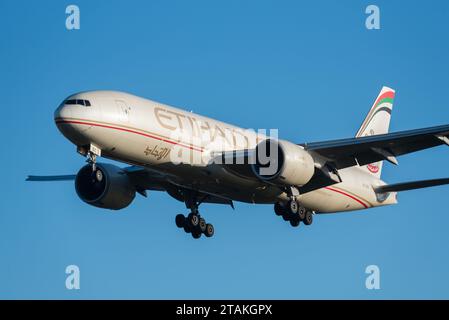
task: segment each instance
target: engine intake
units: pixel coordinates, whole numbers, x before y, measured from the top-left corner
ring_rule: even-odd
[[[95,172],[92,171],[92,165],[86,165],[80,169],[75,179],[75,188],[80,199],[89,204],[97,207],[118,210],[126,207],[134,200],[136,191],[129,178],[126,173],[119,167],[109,164],[103,164],[97,163]]]
[[[301,147],[290,142],[272,139],[266,139],[258,144],[255,149],[254,162],[251,167],[254,173],[259,179],[279,185],[292,186],[302,186],[309,182],[314,173],[314,161],[311,155]]]

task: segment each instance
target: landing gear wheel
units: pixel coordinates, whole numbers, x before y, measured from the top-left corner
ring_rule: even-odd
[[[288,203],[288,210],[290,214],[297,214],[298,212],[299,207],[297,201],[295,200],[290,200]]]
[[[201,232],[195,231],[193,232],[192,233],[192,237],[195,239],[199,239],[201,236]]]
[[[282,217],[284,221],[289,221],[290,220],[290,216],[292,216],[286,212],[283,214],[282,213]]]
[[[190,233],[191,231],[191,230],[190,226],[186,223],[183,228],[186,233]]]
[[[276,204],[275,202],[274,208],[275,214],[279,216],[283,215],[285,212],[286,211],[284,206],[281,203],[277,202]]]
[[[204,233],[206,237],[212,237],[214,234],[214,228],[212,224],[206,224],[206,228]]]
[[[307,211],[303,222],[304,222],[305,225],[311,225],[313,221],[313,213],[311,211]]]
[[[298,211],[298,215],[300,220],[304,220],[306,216],[307,210],[307,209],[301,206]]]
[[[197,228],[199,224],[200,219],[198,215],[196,214],[191,214],[193,213],[189,214],[188,219],[189,223],[192,228]]]
[[[201,233],[205,233],[206,229],[207,226],[206,221],[204,218],[200,218],[199,221],[199,231],[200,229]]]
[[[291,226],[294,227],[298,227],[300,224],[300,220],[297,218],[293,219],[291,219],[290,222]]]
[[[178,214],[177,216],[176,214],[175,221],[178,228],[183,228],[185,226],[186,218],[184,215],[180,214]]]

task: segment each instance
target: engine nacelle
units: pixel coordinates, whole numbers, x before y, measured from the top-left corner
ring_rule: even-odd
[[[81,168],[78,173],[75,180],[75,188],[80,199],[89,204],[97,207],[118,210],[126,207],[132,202],[135,197],[136,190],[135,189],[126,173],[119,167],[109,164],[96,164],[96,169],[93,173],[91,165],[87,165]]]
[[[259,179],[279,185],[292,186],[302,186],[309,182],[315,172],[314,161],[311,155],[301,147],[290,142],[272,139],[266,139],[256,146],[252,167],[253,172]]]

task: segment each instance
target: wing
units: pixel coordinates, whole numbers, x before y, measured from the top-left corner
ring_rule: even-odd
[[[400,156],[406,154],[438,146],[444,144],[449,145],[449,125],[443,125],[434,127],[377,135],[363,137],[311,143],[302,144],[306,150],[310,151],[312,155],[317,155],[324,158],[329,162],[337,169],[341,169],[357,165],[365,165],[384,160],[397,164],[396,156]]]
[[[183,188],[171,182],[171,177],[158,171],[138,166],[131,166],[123,168],[126,173],[139,194],[146,197],[146,190],[161,191],[165,191],[174,198],[180,201],[184,201],[184,197],[182,193]],[[45,176],[29,175],[26,179],[26,181],[42,182],[59,181],[72,181],[76,179],[76,174],[72,174],[70,175],[59,175]],[[229,205],[234,208],[232,200],[221,197],[215,195],[198,192],[197,193],[202,203],[207,203],[224,204]]]
[[[138,166],[131,166],[123,169],[127,173],[139,193],[144,194],[146,190],[151,190],[166,191],[170,196],[184,203],[185,197],[185,192],[186,188],[178,185],[174,183],[172,177],[169,175],[149,168],[145,168]],[[196,191],[197,190],[190,190],[196,192],[201,203],[206,203],[223,204],[230,205],[233,209],[234,207],[232,200],[214,195]]]

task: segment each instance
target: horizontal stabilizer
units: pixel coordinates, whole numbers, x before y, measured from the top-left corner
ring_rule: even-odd
[[[76,176],[77,175],[67,175],[47,176],[37,176],[31,175],[27,177],[26,181],[66,181],[75,180]]]
[[[341,169],[358,165],[363,166],[385,160],[389,161],[394,164],[397,164],[397,157],[414,152],[442,145],[449,145],[449,124],[440,126],[397,132],[359,137],[353,138],[302,144],[305,150],[324,158],[333,163],[336,169]]]
[[[377,193],[396,192],[424,188],[442,185],[449,184],[449,178],[442,178],[440,179],[436,179],[416,181],[400,183],[381,186],[377,187],[373,190]]]

